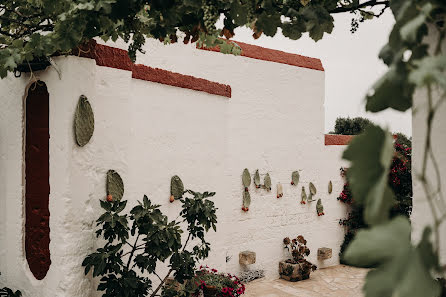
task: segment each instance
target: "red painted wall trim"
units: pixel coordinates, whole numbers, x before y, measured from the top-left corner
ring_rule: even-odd
[[[30,269],[36,279],[40,280],[45,277],[51,264],[49,245],[50,241],[50,235],[49,220],[50,216],[49,209],[49,196],[50,192],[49,177],[49,96],[46,85],[40,81],[30,86],[26,100],[26,115],[25,119],[26,123],[25,154],[25,248],[26,258]]]
[[[134,65],[132,72],[132,78],[139,79],[159,83],[170,85],[183,88],[206,92],[212,94],[224,96],[230,98],[231,96],[231,86],[214,82],[204,79],[172,72],[166,70],[155,68],[150,67],[143,65]]]
[[[354,135],[342,135],[330,134],[326,134],[325,137],[325,145],[347,145],[353,139]]]
[[[229,85],[223,84],[192,76],[177,73],[161,69],[149,67],[144,65],[134,65],[130,59],[126,50],[120,49],[98,44],[93,39],[78,49],[73,50],[73,55],[93,59],[95,60],[97,65],[119,69],[123,70],[132,71],[132,78],[144,80],[193,90],[206,92],[210,94],[218,95],[231,98],[231,88]]]
[[[236,41],[232,41],[241,47],[242,51],[242,56],[251,58],[261,60],[285,64],[300,67],[312,69],[321,71],[325,71],[324,70],[322,63],[320,59],[308,57],[296,54],[289,53],[277,50],[270,49],[258,46],[244,43]],[[198,49],[220,52],[219,46],[212,48],[200,48]]]

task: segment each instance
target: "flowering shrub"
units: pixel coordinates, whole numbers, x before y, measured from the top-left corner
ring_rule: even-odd
[[[343,187],[343,191],[342,191],[337,199],[342,202],[346,203],[347,204],[352,204],[353,200],[352,194],[350,189],[349,186],[348,182],[346,182]]]
[[[193,296],[199,296],[199,291],[201,290],[205,293],[205,297],[207,295],[222,297],[235,297],[243,295],[245,291],[245,285],[240,281],[238,277],[230,274],[220,273],[215,269],[209,269],[207,266],[205,267],[200,266],[200,270],[198,270],[195,277],[191,281],[196,285],[197,289]],[[211,293],[211,294],[206,294],[207,291]]]
[[[394,154],[388,179],[388,183],[394,193],[397,202],[390,211],[391,218],[398,215],[410,216],[412,208],[412,186],[411,163],[411,141],[401,134],[396,134],[394,144]],[[339,224],[347,229],[341,248],[340,254],[342,255],[343,252],[353,238],[357,230],[367,227],[363,217],[363,206],[356,204],[349,186],[349,182],[346,180],[342,191],[337,199],[342,202],[351,206],[350,211],[347,218],[339,220]],[[345,178],[347,169],[341,167],[341,176]]]

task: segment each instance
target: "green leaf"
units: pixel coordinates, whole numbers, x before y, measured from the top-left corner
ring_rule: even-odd
[[[126,207],[127,201],[123,201],[119,202],[119,204],[116,210],[116,213],[119,213]]]
[[[359,204],[365,205],[364,214],[365,222],[371,225],[377,224],[387,220],[389,215],[389,211],[394,202],[394,196],[388,185],[388,173],[393,155],[393,139],[390,133],[383,130],[379,126],[370,125],[364,132],[353,139],[343,155],[344,159],[351,161],[351,166],[347,172],[347,176],[355,199]]]
[[[427,2],[429,3],[424,4],[419,13],[416,17],[412,19],[403,26],[401,27],[400,32],[402,39],[408,42],[415,42],[417,38],[418,32],[421,26],[425,24],[426,19],[434,8],[432,4],[433,3]]]
[[[112,195],[113,200],[116,201],[120,201],[123,196],[124,192],[124,186],[123,181],[121,177],[117,172],[113,170],[108,170],[107,175],[106,188],[107,194]]]
[[[13,56],[10,56],[6,58],[4,64],[4,68],[12,70],[16,68],[17,66],[17,65]]]
[[[375,267],[382,263],[389,261],[396,257],[398,254],[407,250],[410,245],[410,226],[409,221],[405,218],[400,216],[392,220],[385,224],[378,225],[369,229],[363,229],[358,231],[354,239],[348,247],[344,254],[344,258],[348,263],[348,264],[360,267]]]
[[[178,175],[176,175],[171,178],[171,184],[170,188],[171,194],[175,199],[179,199],[183,196],[184,192],[184,186],[182,181]]]
[[[280,14],[275,13],[272,11],[269,12],[272,14],[264,13],[260,14],[255,24],[257,31],[263,32],[265,35],[269,36],[273,36],[277,33],[277,28],[281,25]]]
[[[251,177],[249,172],[247,168],[245,168],[242,175],[242,182],[244,187],[246,188],[250,186],[251,182]]]
[[[83,95],[81,95],[78,102],[75,113],[74,120],[74,127],[76,143],[81,147],[85,146],[90,140],[93,135],[94,129],[94,116],[92,108],[87,98]]]
[[[147,196],[145,194],[143,198],[143,203],[144,207],[148,207],[150,206],[150,202]]]
[[[353,241],[348,247],[344,254],[344,259],[348,264],[360,267],[376,267],[368,273],[364,287],[365,297],[399,296],[418,297],[438,297],[440,293],[440,288],[438,282],[433,279],[429,267],[422,263],[423,250],[412,247],[410,239],[410,224],[407,218],[403,217],[397,217],[385,224],[375,226],[370,229],[358,231]],[[423,243],[423,247],[430,245]],[[423,237],[423,241],[427,239]]]
[[[249,11],[246,6],[250,5],[250,2],[246,5],[242,5],[239,0],[235,0],[231,2],[231,7],[230,11],[232,19],[238,24],[245,25],[248,21],[248,13]]]
[[[108,211],[111,211],[112,205],[113,204],[107,201],[100,200],[100,204],[102,208]]]
[[[390,108],[400,111],[405,111],[412,107],[412,98],[415,87],[414,85],[408,82],[408,71],[405,63],[398,63],[397,65],[393,65],[389,68],[388,72],[375,83],[372,89],[373,94],[366,96],[366,111],[377,112]]]
[[[422,237],[417,247],[417,249],[422,258],[422,260],[426,268],[429,269],[433,268],[435,271],[439,272],[441,268],[440,267],[439,263],[440,263],[438,254],[434,252],[434,248],[431,242],[432,229],[431,226],[426,226],[424,230],[423,231]]]
[[[428,56],[420,60],[413,62],[418,67],[412,71],[409,76],[409,80],[418,87],[420,87],[432,84],[437,84],[446,90],[446,77],[445,73],[446,69],[446,55],[439,55],[437,56]]]

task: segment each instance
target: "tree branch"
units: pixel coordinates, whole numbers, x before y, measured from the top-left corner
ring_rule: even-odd
[[[173,270],[171,267],[167,274],[155,290],[150,297],[158,296],[156,294],[161,288],[166,281],[167,279],[173,271]],[[190,234],[189,232],[188,237],[181,251],[181,252],[185,252],[184,251],[191,237],[191,232]]]
[[[389,0],[381,1],[374,0],[370,0],[368,1],[367,1],[358,5],[349,7],[348,6],[338,7],[328,12],[331,13],[329,14],[348,12],[358,10],[358,9],[368,7],[382,5],[386,6],[384,8],[384,9],[390,6],[390,2]]]
[[[139,233],[136,239],[130,255],[127,263],[127,266],[126,267],[128,271],[132,258],[134,253],[136,249],[136,246],[140,235]]]

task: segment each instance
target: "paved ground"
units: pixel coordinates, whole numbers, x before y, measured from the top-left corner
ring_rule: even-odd
[[[367,272],[367,269],[360,269],[342,265],[338,266],[317,270],[311,274],[310,279],[297,282],[290,282],[279,279],[277,280],[266,280],[260,279],[249,283],[246,288],[245,297],[286,297],[290,296],[309,297],[362,297],[361,289],[363,284],[363,280]]]

